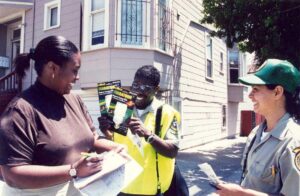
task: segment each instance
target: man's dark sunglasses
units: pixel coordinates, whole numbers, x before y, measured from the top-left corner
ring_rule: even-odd
[[[152,90],[154,90],[155,86],[140,84],[142,85],[135,83],[133,83],[131,87],[132,92],[133,91],[136,91],[144,93],[147,93],[151,91]]]

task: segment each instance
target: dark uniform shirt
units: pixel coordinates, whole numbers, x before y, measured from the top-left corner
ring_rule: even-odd
[[[14,166],[31,164],[34,165],[44,165],[53,166],[73,163],[80,158],[80,152],[87,152],[92,150],[94,143],[94,135],[96,132],[91,119],[80,97],[72,94],[60,95],[54,91],[46,87],[37,81],[36,83],[11,102],[1,117],[0,122],[0,165]]]

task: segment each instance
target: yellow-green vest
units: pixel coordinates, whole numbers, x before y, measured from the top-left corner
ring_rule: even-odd
[[[130,184],[121,192],[129,194],[146,195],[152,195],[156,194],[157,190],[157,185],[156,158],[155,151],[151,144],[147,143],[143,138],[142,140],[144,153],[144,157],[138,149],[127,136],[124,136],[114,132],[114,141],[118,143],[125,144],[128,148],[128,152],[144,169],[142,173]],[[158,162],[159,174],[161,186],[161,191],[164,192],[169,188],[174,172],[175,160],[174,158],[169,158],[158,154]],[[180,116],[178,112],[168,105],[164,105],[162,110],[161,127],[161,138],[164,138],[173,120],[174,115],[179,123],[180,121]],[[155,133],[155,117],[153,113],[149,112],[146,117],[144,123],[145,127],[153,133]]]

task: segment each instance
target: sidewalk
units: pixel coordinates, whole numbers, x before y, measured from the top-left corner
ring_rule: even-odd
[[[190,196],[206,196],[215,191],[215,189],[208,184],[207,178],[204,173],[199,170],[198,164],[207,162],[212,166],[218,176],[222,178],[220,179],[227,182],[239,183],[240,178],[241,174],[241,167],[240,163],[246,140],[246,137],[239,137],[232,139],[226,139],[213,142],[186,150],[180,151],[177,157],[177,162],[180,169],[187,182],[190,192]]]

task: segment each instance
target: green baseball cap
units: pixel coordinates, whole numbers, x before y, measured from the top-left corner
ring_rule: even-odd
[[[239,82],[246,85],[264,85],[271,84],[280,85],[287,91],[291,93],[293,93],[296,89],[299,84],[300,86],[300,72],[289,62],[285,60],[273,59],[268,59],[262,64],[260,68],[253,73],[247,75],[239,78]]]

